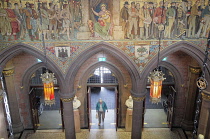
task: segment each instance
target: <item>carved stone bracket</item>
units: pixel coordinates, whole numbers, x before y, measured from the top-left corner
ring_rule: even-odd
[[[61,98],[62,102],[70,102],[74,100],[74,97],[70,97],[72,98]]]

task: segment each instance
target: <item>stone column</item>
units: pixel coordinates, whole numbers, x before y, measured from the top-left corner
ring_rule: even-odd
[[[82,24],[84,25],[79,28],[79,32],[77,32],[77,39],[82,40],[90,39],[91,32],[89,30],[88,23],[87,25],[89,18],[89,8],[90,10],[89,4],[89,0],[83,0],[81,1],[82,9]]]
[[[14,71],[14,67],[12,62],[10,60],[10,63],[9,61],[3,71],[4,77],[5,77],[6,87],[5,87],[7,91],[8,97],[8,99],[10,111],[12,122],[13,131],[14,133],[18,133],[22,132],[24,128],[22,123],[21,120],[19,111],[19,107],[17,98],[15,82],[14,75],[15,74]]]
[[[141,139],[142,137],[142,130],[143,126],[142,128],[143,122],[142,124],[143,120],[142,122],[144,112],[143,103],[145,99],[145,94],[141,94],[137,96],[136,94],[132,93],[130,94],[132,94],[133,102],[133,110],[132,125],[131,138],[134,139]]]
[[[197,91],[196,93],[197,89],[196,80],[197,80],[201,71],[200,67],[194,66],[189,66],[189,82],[188,89],[189,87],[187,94],[187,102],[185,110],[185,116],[182,124],[182,128],[186,130],[192,130],[194,125],[193,120],[194,122],[194,115],[196,102],[197,96]]]
[[[76,139],[75,130],[74,114],[73,105],[74,96],[67,98],[61,98],[61,99],[63,103],[63,111],[64,115],[63,116],[64,121],[65,133],[65,138],[68,139]]]
[[[198,130],[198,134],[200,134],[204,135],[205,139],[210,139],[210,92],[208,91],[202,91],[202,102],[200,114],[199,123]]]
[[[4,113],[4,111],[3,106],[4,108],[3,103],[3,91],[4,90],[0,89],[0,128],[1,126],[0,131],[0,138],[8,139],[7,126],[6,127],[7,123],[6,125],[6,119]]]

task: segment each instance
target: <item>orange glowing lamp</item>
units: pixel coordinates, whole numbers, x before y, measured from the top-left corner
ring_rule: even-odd
[[[50,105],[50,106],[54,104],[55,104],[54,88],[54,81],[53,83],[54,79],[54,73],[49,73],[47,70],[46,73],[42,74],[41,77],[44,87],[44,94],[45,100],[44,98],[45,102],[45,105]]]
[[[148,77],[151,83],[150,90],[150,101],[153,103],[157,103],[161,102],[161,98],[162,86],[162,81],[166,79],[167,78],[162,77],[165,75],[161,72],[163,71],[155,70],[152,72],[151,72],[149,77]]]

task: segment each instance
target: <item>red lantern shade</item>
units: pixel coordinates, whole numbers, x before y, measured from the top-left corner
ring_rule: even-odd
[[[54,79],[54,75],[53,73],[49,73],[48,70],[46,73],[41,75],[42,80],[44,87],[44,93],[45,101],[45,105],[50,105],[50,106],[54,104],[55,104],[54,88],[54,82],[53,84]]]
[[[153,70],[155,71],[151,72],[149,77],[147,78],[149,78],[151,83],[150,90],[150,101],[153,103],[157,103],[161,102],[161,98],[162,86],[162,81],[166,78],[162,77],[165,75],[161,72],[163,71]]]

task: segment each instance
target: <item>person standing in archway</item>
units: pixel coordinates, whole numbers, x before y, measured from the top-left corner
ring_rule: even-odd
[[[99,122],[98,125],[99,127],[101,123],[101,118],[104,123],[105,114],[105,111],[109,112],[108,111],[108,109],[106,103],[100,98],[97,104],[96,105],[96,111],[98,114],[98,118]]]

